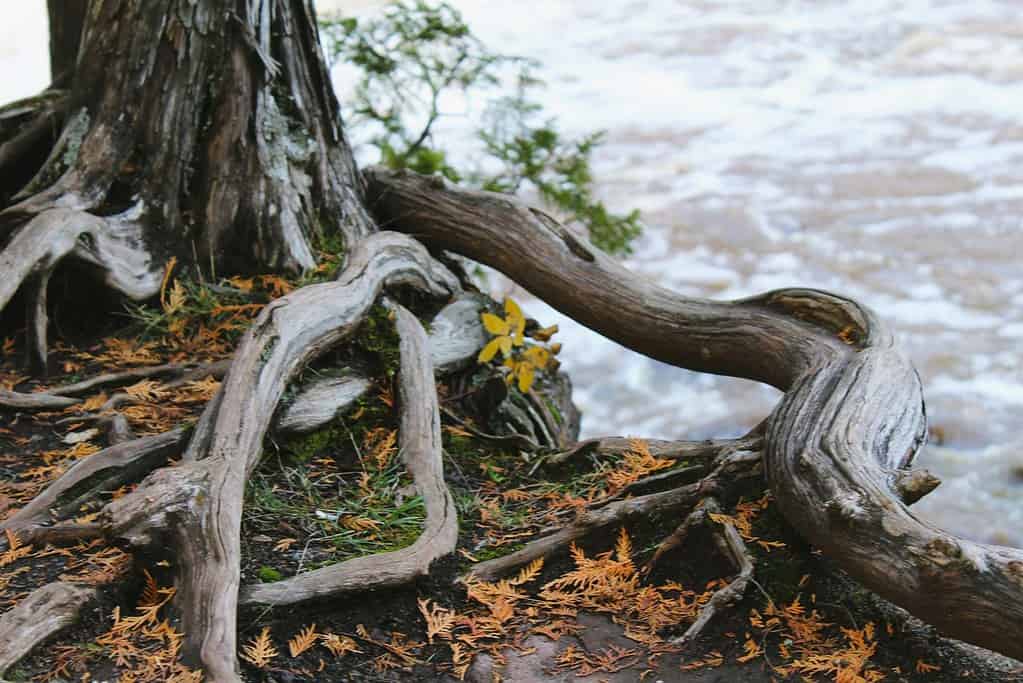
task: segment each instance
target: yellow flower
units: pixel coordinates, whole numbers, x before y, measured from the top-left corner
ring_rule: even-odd
[[[513,346],[520,346],[524,344],[523,334],[525,326],[525,319],[519,306],[510,299],[506,299],[504,306],[506,315],[504,319],[489,313],[482,313],[481,318],[485,329],[491,334],[495,336],[481,351],[478,357],[478,362],[483,363],[489,362],[496,354],[499,349],[505,358],[509,356]]]
[[[517,380],[517,386],[522,393],[527,393],[530,389],[535,378],[535,372],[545,370],[551,358],[550,352],[543,347],[535,346],[526,349],[518,358],[506,358],[503,365],[511,369],[506,379],[509,384]]]

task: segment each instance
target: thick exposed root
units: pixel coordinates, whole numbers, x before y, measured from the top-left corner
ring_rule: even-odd
[[[186,444],[196,448],[204,439],[194,437],[201,429],[201,425],[194,430],[176,429],[162,434],[135,439],[124,416],[112,411],[125,402],[133,399],[127,394],[117,393],[95,414],[80,414],[60,420],[56,424],[90,422],[106,428],[111,446],[77,463],[20,510],[2,523],[0,527],[27,533],[45,533],[31,528],[61,519],[78,510],[79,506],[102,492],[135,482],[183,451]],[[370,389],[372,380],[350,367],[338,377],[318,378],[300,387],[289,403],[278,410],[273,422],[273,431],[280,433],[306,433],[320,428],[348,409]],[[99,388],[120,385],[149,377],[178,377],[167,386],[172,388],[190,380],[210,376],[222,379],[230,366],[229,360],[203,364],[168,364],[106,374],[39,393],[0,392],[0,406],[24,410],[64,408],[79,401],[76,397]],[[478,301],[467,295],[457,299],[439,312],[434,320],[462,319],[460,324],[433,323],[428,338],[428,358],[445,360],[444,366],[434,369],[439,375],[461,367],[478,353],[484,342],[478,332]],[[473,328],[463,314],[467,303],[477,312]]]
[[[644,439],[643,442],[653,457],[678,460],[687,459],[716,459],[724,455],[739,451],[760,451],[763,446],[762,435],[756,430],[747,435],[736,439],[730,439],[695,441],[680,441]],[[546,457],[543,463],[547,465],[559,465],[577,457],[588,455],[612,456],[624,454],[632,448],[635,440],[631,438],[610,436],[584,440],[574,445],[569,449]]]
[[[18,532],[18,539],[26,544],[39,545],[67,545],[107,538],[108,534],[100,524],[94,523],[59,522],[49,526],[34,526],[23,529]]]
[[[0,389],[0,406],[9,409],[25,411],[52,410],[59,410],[81,403],[80,399],[43,392],[37,393],[24,393]]]
[[[61,260],[72,255],[104,270],[108,285],[137,300],[156,294],[160,283],[160,269],[155,270],[148,253],[139,247],[139,231],[129,215],[99,217],[80,210],[57,208],[48,208],[40,211],[14,234],[0,255],[0,272],[5,273],[0,283],[0,309],[4,308],[23,283],[27,288],[27,317],[29,366],[41,374],[45,372],[47,356],[46,328],[48,323],[46,309],[46,293],[50,277]]]
[[[344,412],[360,398],[371,387],[371,380],[355,368],[345,368],[340,376],[317,378],[301,387],[294,398],[280,409],[274,429],[283,433],[304,433],[316,430]],[[443,376],[462,368],[474,360],[487,341],[486,335],[479,321],[482,304],[478,296],[466,293],[462,293],[435,315],[431,322],[428,336],[429,352],[436,376]]]
[[[475,565],[470,576],[490,581],[591,533],[645,516],[672,514],[685,518],[655,560],[713,512],[716,502],[739,480],[767,475],[780,509],[796,530],[870,587],[954,635],[1019,658],[1023,651],[1013,633],[1023,617],[1023,552],[971,543],[936,530],[914,518],[902,505],[934,488],[933,477],[906,473],[926,433],[919,379],[873,313],[850,300],[813,290],[783,290],[736,302],[690,300],[637,279],[546,215],[502,196],[454,190],[432,180],[377,169],[369,173],[371,199],[386,223],[492,265],[581,322],[642,353],[687,368],[760,380],[787,392],[763,429],[729,442],[651,442],[653,455],[698,461],[695,466],[641,479],[623,493],[634,498],[598,500],[567,526],[506,556]],[[197,423],[179,466],[155,469],[135,491],[107,504],[95,525],[45,524],[111,478],[158,466],[134,439],[84,461],[95,469],[74,468],[13,519],[30,539],[74,539],[102,534],[138,546],[169,543],[180,572],[176,605],[180,611],[186,663],[201,666],[208,681],[239,682],[236,657],[241,549],[240,532],[244,487],[257,464],[265,435],[275,422],[303,429],[331,418],[359,392],[356,374],[310,395],[316,411],[297,400],[282,407],[285,389],[307,363],[350,334],[386,287],[405,284],[441,297],[457,291],[457,280],[414,239],[382,232],[356,244],[337,282],[307,286],[266,306],[243,339],[223,385]],[[402,455],[427,506],[427,527],[415,544],[401,551],[353,560],[273,584],[245,588],[242,604],[284,604],[402,581],[426,572],[433,559],[453,549],[457,530],[453,501],[443,482],[437,398],[424,333],[410,313],[394,307],[402,339]],[[128,218],[98,218],[79,211],[50,209],[40,213],[16,233],[0,257],[0,266],[11,264],[17,282],[0,285],[0,307],[23,281],[29,285],[33,354],[45,364],[44,284],[57,261],[70,253],[106,267],[111,278],[149,269],[109,268],[111,225],[128,225]],[[752,580],[753,564],[741,538],[731,525],[712,528],[714,541],[739,574],[714,596],[682,639],[691,640],[724,606],[742,595]],[[612,438],[587,442],[543,461],[550,466],[590,453],[617,453],[631,446],[627,440]],[[479,348],[474,341],[456,354],[432,354],[435,364],[464,363]],[[183,447],[184,436],[160,435],[168,451]],[[543,425],[542,405],[529,418]],[[467,307],[452,318],[479,316]],[[56,391],[42,401],[68,401]],[[27,399],[4,395],[13,404]]]
[[[242,593],[240,604],[291,604],[353,591],[375,589],[400,584],[426,574],[433,561],[454,551],[458,533],[457,515],[453,499],[444,481],[439,409],[436,395],[434,375],[425,332],[417,319],[403,307],[394,304],[397,328],[401,338],[400,349],[401,360],[399,398],[401,407],[400,450],[404,464],[412,475],[416,489],[423,498],[426,514],[423,532],[411,546],[396,551],[354,559],[312,571],[278,582],[248,586]]]
[[[114,445],[79,461],[26,505],[1,524],[0,528],[23,532],[31,527],[45,524],[78,511],[82,503],[96,496],[98,492],[114,490],[123,484],[135,482],[183,450],[190,435],[189,429],[180,428],[162,434],[135,439]]]
[[[307,286],[267,305],[243,339],[220,393],[221,399],[210,404],[196,429],[197,433],[181,466],[154,471],[134,492],[110,503],[101,514],[102,523],[111,535],[145,546],[166,533],[178,553],[181,575],[177,604],[182,613],[182,628],[186,635],[183,652],[187,663],[201,665],[210,681],[239,681],[236,666],[236,619],[241,555],[240,526],[245,483],[259,459],[262,442],[285,388],[306,363],[354,331],[384,286],[407,284],[442,297],[457,289],[457,281],[414,240],[392,233],[379,233],[358,244],[337,282]]]
[[[1023,641],[1015,636],[1023,619],[1023,550],[974,543],[951,535],[920,521],[905,507],[898,472],[909,468],[926,437],[926,419],[919,376],[874,312],[848,298],[816,290],[785,289],[738,301],[721,302],[683,297],[634,276],[547,215],[506,196],[460,189],[421,176],[375,168],[367,170],[370,199],[381,222],[396,229],[410,231],[434,246],[454,251],[495,267],[567,315],[633,350],[691,370],[742,377],[766,383],[786,392],[767,422],[764,458],[769,482],[782,514],[805,539],[822,549],[851,575],[876,592],[953,637],[1023,659]]]
[[[44,143],[47,137],[51,135],[56,128],[59,117],[58,112],[45,112],[38,115],[20,131],[2,144],[0,144],[0,170],[9,172],[15,165],[35,148]]]
[[[102,427],[106,430],[108,443],[112,446],[128,442],[134,440],[136,437],[127,418],[122,413],[115,413],[102,423]]]
[[[38,644],[77,620],[81,610],[96,593],[94,588],[61,582],[53,582],[38,588],[0,617],[0,677]]]
[[[28,285],[27,321],[29,366],[35,371],[46,370],[46,291],[49,278],[59,261],[73,251],[82,236],[97,233],[103,229],[103,219],[78,211],[53,209],[39,214],[16,233],[0,255],[0,272],[5,273],[0,283],[0,310],[5,307],[19,287],[24,283]]]
[[[49,281],[53,268],[47,267],[29,276],[24,283],[26,298],[25,318],[27,323],[26,328],[26,347],[28,366],[30,372],[38,376],[45,376],[47,372],[47,328],[48,324],[47,305],[47,294]]]
[[[436,375],[444,375],[462,369],[475,362],[479,352],[487,342],[489,338],[480,322],[480,314],[485,310],[482,298],[477,294],[463,292],[438,312],[430,322],[429,339],[429,351]]]
[[[275,429],[283,433],[305,433],[313,431],[333,420],[337,415],[341,414],[368,392],[372,385],[371,380],[356,370],[346,369],[341,376],[321,378],[309,383],[293,401],[283,407],[276,422]]]
[[[39,95],[7,104],[0,108],[0,175],[6,179],[14,175],[13,171],[29,155],[49,143],[48,138],[55,137],[62,119],[65,113],[68,100],[67,92],[58,90],[48,90]],[[15,187],[4,187],[4,182],[0,181],[0,195],[6,193],[13,194]]]

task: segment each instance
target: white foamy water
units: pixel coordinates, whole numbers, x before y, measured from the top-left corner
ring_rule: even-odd
[[[829,289],[857,297],[889,320],[922,374],[930,417],[945,443],[928,447],[918,462],[941,476],[946,484],[914,507],[920,514],[966,537],[1023,545],[1023,449],[1016,447],[1023,409],[1019,340],[1023,337],[1023,225],[1023,17],[1017,0],[709,0],[625,2],[459,0],[455,2],[483,40],[499,50],[541,59],[548,87],[541,99],[568,132],[608,131],[596,164],[602,197],[616,210],[641,209],[648,226],[627,266],[683,294],[730,299],[788,285]],[[526,311],[546,323],[560,323],[564,365],[574,378],[586,434],[617,433],[654,437],[693,438],[740,433],[770,412],[778,392],[749,382],[688,373],[627,352],[533,300]],[[19,7],[0,51],[0,101],[32,92],[45,82],[45,37],[32,34],[45,10]],[[454,115],[443,122],[462,154],[471,154],[469,117]],[[361,0],[355,10],[370,11],[381,3]],[[468,105],[454,100],[446,104],[456,115]],[[320,2],[321,9],[352,3]]]

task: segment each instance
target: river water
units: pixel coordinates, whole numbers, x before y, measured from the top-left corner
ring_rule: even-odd
[[[627,266],[685,295],[733,299],[788,285],[824,288],[856,297],[888,319],[922,375],[934,438],[917,462],[940,476],[945,484],[913,508],[924,518],[973,539],[1023,546],[1023,370],[1020,363],[1023,317],[1023,22],[1018,0],[639,0],[605,4],[576,0],[454,1],[475,31],[495,49],[540,59],[547,87],[539,99],[569,132],[608,131],[595,163],[601,196],[614,210],[642,209],[647,228]],[[699,438],[740,433],[769,413],[779,393],[751,382],[685,372],[633,354],[579,326],[505,282],[501,290],[523,300],[528,315],[561,326],[562,362],[573,378],[586,436],[611,433],[666,438]],[[41,8],[17,8],[0,45],[0,100],[31,92],[46,83],[45,15]],[[471,108],[455,103],[440,132],[464,141],[472,127]],[[344,6],[364,14],[380,2],[318,2],[322,10]]]

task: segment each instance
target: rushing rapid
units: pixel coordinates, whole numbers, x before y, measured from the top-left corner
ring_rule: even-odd
[[[542,102],[568,132],[608,131],[595,162],[601,195],[614,210],[642,209],[647,228],[627,266],[687,295],[733,299],[784,286],[818,287],[854,296],[890,321],[923,377],[932,431],[931,443],[917,462],[938,474],[945,484],[913,508],[952,532],[983,541],[1023,546],[1023,362],[1023,270],[1023,20],[1016,0],[642,0],[621,3],[453,0],[477,34],[496,50],[537,58],[544,64]],[[585,435],[613,433],[672,438],[737,435],[769,413],[778,392],[753,383],[680,371],[625,351],[535,301],[524,300],[528,315],[561,326],[562,362],[574,379]],[[20,5],[0,37],[0,102],[35,92],[48,81],[44,3]],[[471,155],[472,103],[450,101],[443,121],[440,133],[462,155]],[[381,1],[320,1],[318,8],[374,11]],[[504,292],[525,300],[525,294],[504,283]],[[338,77],[340,96],[351,80]]]
[[[1023,546],[1023,349],[1023,270],[1023,20],[1012,0],[735,1],[594,3],[524,0],[516,3],[458,2],[468,21],[489,45],[542,60],[546,107],[572,132],[606,129],[608,143],[598,154],[597,174],[604,198],[617,210],[641,208],[648,228],[627,265],[686,295],[737,298],[780,287],[809,286],[850,294],[889,319],[923,378],[933,436],[917,464],[938,473],[945,484],[914,508],[946,529],[978,540]],[[774,390],[747,382],[687,373],[629,353],[533,301],[526,312],[561,327],[562,361],[574,379],[585,434],[616,433],[671,438],[698,438],[740,433],[767,414],[778,397]]]

